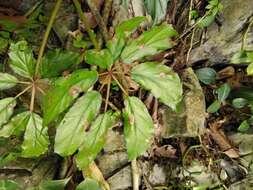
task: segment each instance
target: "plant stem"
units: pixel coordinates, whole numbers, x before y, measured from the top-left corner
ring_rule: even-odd
[[[133,190],[139,190],[139,169],[137,164],[137,160],[135,159],[131,161],[132,174],[133,184]]]
[[[118,85],[122,91],[125,95],[126,96],[128,96],[128,93],[127,92],[120,83],[114,75],[112,75],[112,77]]]
[[[31,85],[27,87],[21,92],[15,96],[15,99],[19,97],[26,92],[33,86]]]
[[[39,52],[36,64],[35,74],[35,78],[38,78],[38,74],[40,65],[42,61],[42,57],[45,49],[48,38],[52,27],[58,11],[62,2],[62,0],[57,0],[54,8],[52,13],[48,24],[45,32],[41,46]]]
[[[108,111],[107,110],[109,99],[110,92],[111,82],[111,75],[109,78],[109,81],[107,85],[106,99],[105,104],[104,112]]]
[[[30,104],[30,111],[33,112],[34,108],[34,104],[35,100],[36,88],[34,83],[32,86],[32,92]]]
[[[89,37],[93,44],[95,48],[95,49],[99,50],[100,49],[95,34],[91,28],[90,27],[86,17],[83,12],[81,8],[81,6],[78,0],[73,0],[73,2],[80,17],[82,21],[89,36]]]
[[[96,6],[92,0],[87,0],[87,3],[93,15],[94,16],[97,23],[99,27],[103,37],[105,41],[108,41],[109,37],[108,38],[108,33],[106,25],[102,17],[99,12],[99,11]]]
[[[104,7],[102,14],[102,15],[104,22],[105,26],[107,26],[108,20],[110,13],[113,0],[105,0]]]

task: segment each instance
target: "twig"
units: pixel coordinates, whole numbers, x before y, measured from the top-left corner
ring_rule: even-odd
[[[133,184],[133,190],[139,190],[139,169],[137,164],[137,160],[135,159],[131,161],[132,174]]]
[[[38,2],[30,9],[25,13],[24,17],[27,17],[31,15],[38,7],[42,2],[42,0],[41,0]]]
[[[190,44],[189,50],[187,52],[186,63],[188,63],[191,50],[192,50],[194,37],[195,32],[196,28],[194,28],[192,34]]]
[[[42,61],[42,57],[45,49],[48,38],[52,27],[58,11],[62,2],[62,0],[57,0],[54,8],[52,13],[48,24],[45,32],[41,46],[39,52],[36,64],[35,74],[35,78],[38,78],[38,74],[40,65]]]
[[[109,37],[108,39],[108,32],[104,21],[102,17],[99,12],[99,11],[96,6],[92,0],[87,0],[87,3],[93,15],[94,16],[99,27],[105,41],[108,41]],[[74,0],[76,1],[78,0]]]
[[[127,92],[120,83],[114,75],[112,75],[112,77],[118,85],[122,91],[127,97],[128,95],[128,93]]]
[[[81,6],[78,0],[73,0],[73,2],[80,17],[82,21],[89,36],[89,37],[91,40],[95,48],[95,49],[99,50],[100,49],[95,34],[91,28],[90,29],[89,23],[81,8]]]

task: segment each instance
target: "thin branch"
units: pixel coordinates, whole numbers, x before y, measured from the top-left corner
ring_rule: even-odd
[[[100,49],[95,34],[91,28],[90,29],[89,23],[81,8],[81,6],[78,0],[73,0],[73,2],[79,15],[79,16],[81,19],[89,36],[89,37],[93,44],[95,48],[95,49],[99,50]]]
[[[38,78],[38,74],[40,65],[42,61],[42,57],[45,49],[48,38],[52,27],[58,11],[59,11],[60,6],[62,2],[62,0],[57,0],[54,8],[52,13],[48,24],[45,32],[41,46],[39,52],[36,64],[35,74],[35,78]]]
[[[128,93],[127,92],[120,83],[114,75],[112,75],[112,77],[118,85],[122,91],[127,97],[128,95]]]
[[[33,112],[34,108],[34,104],[35,100],[36,88],[34,83],[32,86],[32,92],[30,104],[30,111]]]
[[[103,19],[99,12],[99,11],[96,6],[92,0],[87,0],[87,3],[92,13],[95,18],[100,30],[105,41],[108,41],[109,37],[108,38],[108,33],[107,28]]]

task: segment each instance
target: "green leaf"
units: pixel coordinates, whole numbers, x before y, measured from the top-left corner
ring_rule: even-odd
[[[248,131],[250,127],[250,126],[247,120],[244,120],[240,125],[237,130],[240,132],[244,133]]]
[[[248,75],[252,75],[253,73],[253,62],[249,64],[247,68],[247,73]]]
[[[215,15],[211,14],[208,15],[203,18],[200,18],[197,22],[197,26],[200,28],[204,28],[209,26],[210,24],[214,22],[215,18]]]
[[[29,119],[27,124],[26,129],[24,136],[24,140],[22,144],[22,157],[35,157],[39,156],[47,151],[49,143],[49,139],[47,133],[47,127],[43,127],[42,124],[42,118],[38,115],[36,113],[30,112]]]
[[[10,180],[0,180],[0,189],[3,190],[18,190],[19,188],[19,184],[14,181]]]
[[[152,118],[149,114],[147,109],[141,100],[140,100],[136,97],[127,97],[124,102],[125,106],[125,109],[123,110],[124,124],[124,134],[126,141],[128,156],[129,159],[132,160],[136,158],[142,154],[149,148],[151,139],[154,131]]]
[[[3,90],[8,89],[14,87],[17,83],[18,82],[17,78],[12,75],[11,75],[7,73],[1,73],[0,71],[0,90]]]
[[[247,51],[243,50],[242,50],[238,52],[233,55],[230,61],[231,63],[235,64],[250,63],[251,61],[249,57],[248,56]]]
[[[59,76],[62,72],[68,69],[73,65],[79,64],[81,61],[81,57],[79,53],[78,53],[56,49],[57,50],[50,51],[44,56],[41,64],[40,73],[42,78],[47,78]]]
[[[3,126],[0,131],[0,136],[3,137],[8,137],[12,135],[14,135],[19,136],[25,129],[29,120],[30,114],[30,112],[23,112],[13,117],[10,122]]]
[[[224,84],[219,88],[216,90],[217,96],[218,94],[218,99],[220,102],[224,102],[228,96],[231,90],[230,86],[226,83]]]
[[[167,12],[167,5],[169,1],[170,0],[144,0],[145,6],[147,11],[149,15],[151,15],[153,22],[153,24],[157,24],[161,22],[165,17]]]
[[[88,64],[92,65],[96,65],[104,69],[106,69],[110,67],[113,63],[113,59],[111,54],[108,49],[104,49],[102,50],[98,50],[100,51],[94,50],[87,50],[85,56],[85,60]]]
[[[40,185],[42,189],[43,190],[63,190],[71,178],[65,178],[67,179],[57,180],[51,180],[42,182],[42,184]]]
[[[111,112],[105,112],[107,113],[101,115],[92,123],[90,131],[85,134],[84,140],[81,147],[80,146],[79,151],[76,157],[77,165],[79,169],[83,169],[87,167],[96,157],[97,155],[102,149],[104,145],[105,141],[105,135],[108,129],[113,126],[114,120],[116,118],[113,117]]]
[[[115,34],[113,38],[109,41],[108,41],[106,45],[113,58],[113,62],[114,62],[119,59],[121,53],[125,45],[125,41],[123,37],[119,35]]]
[[[232,100],[232,103],[233,107],[237,108],[241,108],[245,107],[248,103],[248,100],[247,100],[243,98],[236,98]]]
[[[16,23],[2,18],[0,20],[1,30],[2,28],[6,31],[12,32],[18,27]]]
[[[216,80],[216,78],[217,74],[215,70],[211,68],[202,68],[195,71],[195,72],[197,76],[200,81],[207,85],[214,83]]]
[[[140,25],[140,24],[146,20],[146,17],[142,16],[139,16],[135,17],[131,19],[127,20],[123,22],[119,25],[117,26],[115,30],[116,30],[116,34],[119,35],[123,35],[123,37],[126,37],[136,30]]]
[[[15,105],[16,107],[16,102],[15,98],[9,97],[10,98],[1,99],[0,102],[0,127],[4,124],[8,122],[8,121],[12,115],[14,110]]]
[[[182,89],[182,85],[180,79],[178,75],[172,71],[172,69],[164,65],[160,65],[159,63],[153,62],[147,62],[138,65],[132,68],[131,74],[131,78],[138,83],[143,87],[146,89],[151,91],[154,96],[160,99],[160,101],[169,106],[173,109],[175,110],[176,109],[176,105],[181,101],[182,97],[183,90]]]
[[[74,100],[78,95],[81,92],[88,90],[96,81],[98,77],[98,75],[96,71],[81,70],[77,70],[65,78],[60,79],[47,93],[43,99],[42,109],[44,114],[43,121],[43,125],[47,125],[48,124],[52,121],[61,113],[69,107],[69,106]]]
[[[35,59],[34,59],[32,50],[29,48],[26,41],[20,41],[16,43],[12,43],[10,47],[9,58],[10,56],[10,66],[14,72],[20,75],[21,76],[28,78],[32,78],[35,70]]]
[[[207,112],[212,113],[214,113],[218,111],[221,105],[221,102],[217,100],[216,100],[207,108]]]
[[[101,105],[102,100],[101,96],[98,92],[94,91],[90,91],[83,96],[79,98],[66,114],[61,122],[57,128],[55,140],[55,152],[62,156],[72,155],[80,146],[83,142],[85,137],[85,130],[87,127],[93,120],[98,113]]]
[[[88,178],[87,178],[77,186],[76,190],[102,190],[102,189],[98,183],[98,182],[92,179]]]
[[[153,28],[148,31],[146,31],[136,39],[131,39],[124,49],[121,55],[121,58],[123,62],[129,64],[137,60],[144,58],[144,57],[154,55],[161,52],[162,51],[170,48],[173,47],[174,43],[172,42],[170,38],[177,35],[177,33],[173,28],[171,25],[165,24],[161,24],[163,25],[153,27]]]

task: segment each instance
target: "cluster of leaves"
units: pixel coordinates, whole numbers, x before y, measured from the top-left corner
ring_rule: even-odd
[[[116,28],[114,37],[106,44],[106,48],[101,50],[93,49],[85,51],[85,61],[91,65],[97,65],[101,71],[107,70],[108,77],[116,82],[124,94],[124,107],[122,114],[111,110],[100,113],[102,102],[102,95],[97,91],[91,89],[98,80],[99,74],[97,70],[79,69],[74,69],[81,61],[81,56],[77,53],[59,50],[50,51],[44,56],[37,73],[35,59],[31,50],[25,41],[21,41],[11,44],[9,51],[10,67],[16,75],[1,73],[0,90],[6,90],[17,85],[27,85],[21,93],[14,97],[8,97],[0,100],[0,136],[6,138],[12,135],[23,137],[21,157],[36,157],[47,152],[49,143],[48,126],[56,127],[56,133],[54,143],[54,152],[62,156],[67,156],[75,154],[77,164],[80,169],[86,168],[96,157],[103,147],[107,130],[122,116],[124,123],[124,130],[129,160],[134,159],[145,152],[150,144],[153,132],[153,121],[144,103],[138,98],[134,96],[129,96],[128,89],[124,87],[119,78],[127,75],[144,89],[148,90],[163,103],[175,110],[182,97],[183,90],[179,76],[169,67],[156,62],[144,62],[145,58],[173,47],[174,42],[170,39],[178,34],[169,24],[162,24],[142,33],[138,38],[134,39],[130,36],[145,19],[145,17],[136,17],[122,23]],[[29,111],[14,110],[19,97],[32,88],[30,107]],[[129,64],[130,68],[129,73],[114,73],[115,69]],[[42,102],[34,100],[39,91],[43,93]],[[62,72],[68,69],[74,71],[64,77],[61,76]],[[34,112],[34,102],[38,102],[39,109]],[[43,85],[50,87],[43,89]]]
[[[220,2],[219,0],[209,0],[208,3],[209,4],[205,7],[207,11],[204,16],[199,18],[199,15],[197,11],[196,10],[192,10],[190,13],[190,19],[192,23],[197,25],[200,28],[204,28],[209,26],[215,19],[219,12],[221,12],[223,10],[223,6]]]

